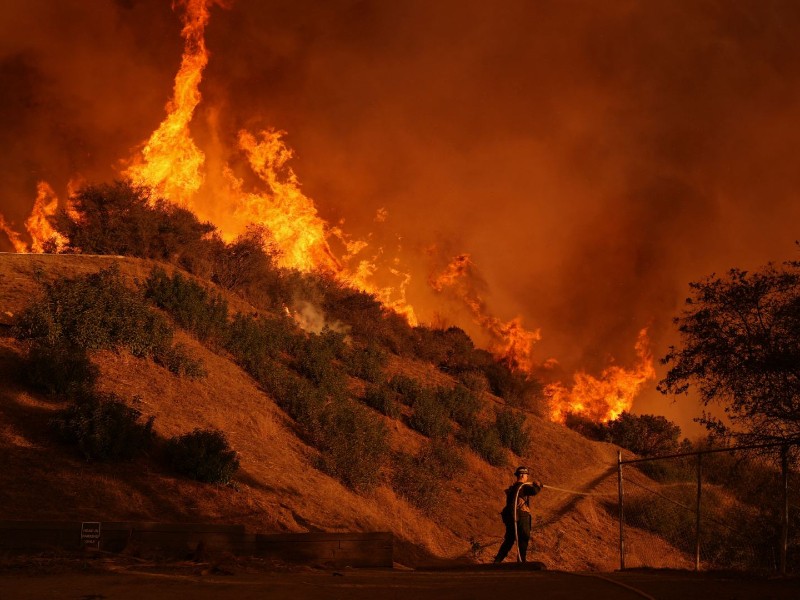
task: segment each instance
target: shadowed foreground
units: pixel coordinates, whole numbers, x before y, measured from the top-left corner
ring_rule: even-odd
[[[361,570],[250,573],[225,575],[206,575],[175,572],[150,572],[133,568],[125,571],[84,574],[72,573],[40,575],[0,573],[0,597],[21,600],[45,598],[59,599],[104,598],[119,600],[146,598],[153,600],[181,598],[206,599],[249,599],[294,600],[326,598],[346,598],[354,600],[428,599],[433,600],[509,597],[526,591],[540,598],[591,598],[595,600],[637,598],[704,600],[710,597],[743,600],[769,598],[780,600],[800,597],[800,580],[766,580],[716,574],[699,574],[679,572],[638,572],[591,574],[503,569],[431,571]]]

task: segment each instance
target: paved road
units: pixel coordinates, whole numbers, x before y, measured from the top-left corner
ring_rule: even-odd
[[[308,599],[397,600],[443,600],[496,599],[506,597],[528,597],[539,599],[564,599],[589,598],[596,600],[652,598],[658,600],[765,600],[797,600],[800,596],[800,580],[759,580],[708,574],[680,573],[636,573],[578,574],[558,572],[465,570],[453,571],[400,571],[378,570],[313,571],[289,573],[267,573],[205,576],[131,571],[111,573],[71,573],[40,575],[0,573],[0,597],[4,600],[62,599],[77,600],[179,600],[185,598],[201,600],[236,599],[303,600]]]

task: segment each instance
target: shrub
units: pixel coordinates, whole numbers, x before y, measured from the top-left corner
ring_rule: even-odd
[[[378,383],[382,381],[384,376],[383,370],[388,360],[387,353],[374,343],[369,343],[362,347],[357,346],[352,348],[347,354],[345,366],[349,374],[372,383]]]
[[[421,451],[419,455],[425,464],[437,473],[441,479],[450,481],[466,469],[466,462],[459,447],[443,440],[431,440]]]
[[[161,268],[154,268],[145,282],[145,294],[159,307],[167,311],[181,327],[189,331],[202,341],[213,339],[222,339],[227,328],[228,316],[227,302],[219,295],[210,293],[202,286],[176,272],[170,278]]]
[[[438,442],[431,442],[420,450],[416,457],[401,453],[395,456],[392,487],[399,495],[424,512],[434,514],[440,511],[443,506],[444,492],[449,481],[465,468],[465,461],[457,449],[451,445]]]
[[[171,349],[173,332],[164,317],[151,310],[140,294],[126,287],[123,282],[116,264],[108,269],[71,279],[62,278],[45,286],[44,297],[30,305],[19,317],[14,328],[14,334],[18,339],[27,340],[53,348],[60,346],[84,351],[104,349],[118,350],[123,347],[138,357],[160,357]]]
[[[484,369],[490,388],[494,394],[505,399],[509,405],[517,408],[538,409],[544,397],[542,384],[536,379],[523,372],[513,368],[502,361],[492,361]]]
[[[46,343],[36,343],[31,345],[23,365],[23,375],[30,385],[51,395],[62,396],[68,399],[73,399],[85,396],[92,390],[98,376],[98,370],[91,362],[86,351],[80,348],[58,345],[52,346]]]
[[[216,231],[210,223],[200,223],[192,212],[152,196],[149,188],[136,186],[126,181],[119,181],[112,184],[92,185],[82,188],[72,199],[72,211],[60,211],[54,223],[56,229],[69,239],[68,249],[87,253],[134,256],[138,257],[189,263],[196,262],[199,256],[208,253],[206,249],[219,240],[209,236]]]
[[[412,456],[405,454],[400,454],[395,457],[394,464],[394,473],[392,481],[392,487],[400,496],[419,509],[428,514],[434,514],[441,510],[443,502],[443,483],[438,475],[426,466],[425,461],[418,456]]]
[[[474,421],[481,408],[481,401],[475,394],[462,385],[457,384],[454,388],[447,388],[441,387],[437,389],[437,399],[446,410],[450,418],[462,426]]]
[[[607,432],[604,424],[596,422],[589,418],[578,413],[568,412],[565,418],[565,426],[573,430],[589,439],[597,441],[606,441]]]
[[[384,424],[379,418],[362,407],[349,401],[335,401],[327,405],[322,416],[322,425],[317,445],[321,452],[321,465],[324,470],[355,490],[363,492],[376,485],[380,473],[388,453],[387,431]]]
[[[459,433],[460,439],[465,443],[482,458],[490,464],[494,466],[505,466],[507,462],[506,452],[504,450],[498,433],[495,427],[490,426],[486,426],[476,422],[470,426],[462,428]]]
[[[58,436],[63,442],[76,445],[86,460],[109,461],[130,459],[147,448],[153,440],[152,424],[155,418],[151,417],[142,423],[140,410],[127,405],[115,395],[91,395],[61,411],[52,419],[51,424]]]
[[[400,415],[400,408],[399,404],[396,400],[396,395],[391,389],[384,385],[369,385],[366,389],[364,400],[367,405],[387,416],[397,419]]]
[[[173,373],[180,376],[184,376],[190,379],[196,379],[205,378],[208,373],[201,360],[191,357],[187,352],[184,344],[178,343],[163,350],[154,357],[155,362],[163,366]]]
[[[299,347],[296,357],[295,364],[297,371],[329,394],[340,395],[346,388],[343,371],[337,367],[336,360],[344,351],[344,335],[326,329],[322,334],[310,334]]]
[[[435,438],[439,438],[447,436],[451,429],[447,410],[438,400],[434,392],[429,389],[424,389],[414,400],[412,407],[413,412],[409,420],[409,424],[412,428],[429,437]]]
[[[459,373],[458,378],[462,385],[475,394],[479,396],[481,395],[489,390],[489,384],[485,375],[479,371],[466,371]]]
[[[214,256],[212,281],[226,289],[239,291],[262,306],[278,309],[290,301],[292,296],[285,294],[281,274],[274,263],[275,250],[271,235],[265,227],[250,225],[246,231],[232,242],[219,249]]]
[[[239,462],[236,452],[231,449],[227,439],[223,432],[216,429],[196,429],[191,432],[171,438],[168,442],[166,448],[166,453],[172,467],[178,473],[199,481],[211,483],[228,483],[239,467]]]
[[[505,408],[496,412],[496,428],[502,445],[508,448],[518,456],[522,456],[526,454],[530,448],[531,436],[530,430],[526,425],[525,415],[520,412],[516,412],[509,408]]]
[[[416,380],[407,376],[398,374],[394,376],[389,380],[388,384],[390,388],[398,393],[402,402],[408,405],[412,405],[417,397],[422,394],[423,386]]]
[[[239,364],[248,371],[256,370],[258,364],[266,358],[277,359],[285,353],[294,354],[302,339],[297,327],[291,320],[285,317],[268,318],[262,317],[257,318],[237,313],[228,327],[226,346],[227,350],[233,354]]]
[[[298,375],[281,364],[274,361],[264,361],[253,374],[269,394],[275,399],[277,403],[288,415],[305,429],[308,435],[314,436],[319,432],[321,415],[326,402],[326,396],[321,390],[306,379]]]
[[[662,416],[650,415],[635,415],[624,411],[619,417],[606,425],[606,436],[607,440],[642,456],[652,456],[663,454],[675,453],[679,446],[680,427]]]

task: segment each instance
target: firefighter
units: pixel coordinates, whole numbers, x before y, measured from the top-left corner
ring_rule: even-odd
[[[530,509],[530,498],[540,492],[543,486],[539,481],[529,482],[529,469],[525,466],[519,466],[515,472],[516,480],[510,487],[505,490],[506,498],[506,503],[501,515],[506,528],[504,539],[493,562],[498,563],[502,562],[516,542],[517,546],[517,559],[521,562],[526,562],[526,556],[530,536],[532,520]]]

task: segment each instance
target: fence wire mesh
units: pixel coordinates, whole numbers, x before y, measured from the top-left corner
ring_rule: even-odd
[[[623,474],[624,490],[623,519],[624,567],[681,568],[698,566],[702,569],[725,569],[767,572],[778,572],[780,568],[783,527],[784,498],[780,448],[754,450],[731,449],[723,452],[656,459],[624,465]],[[786,571],[800,574],[800,479],[795,469],[788,470],[789,510]]]

